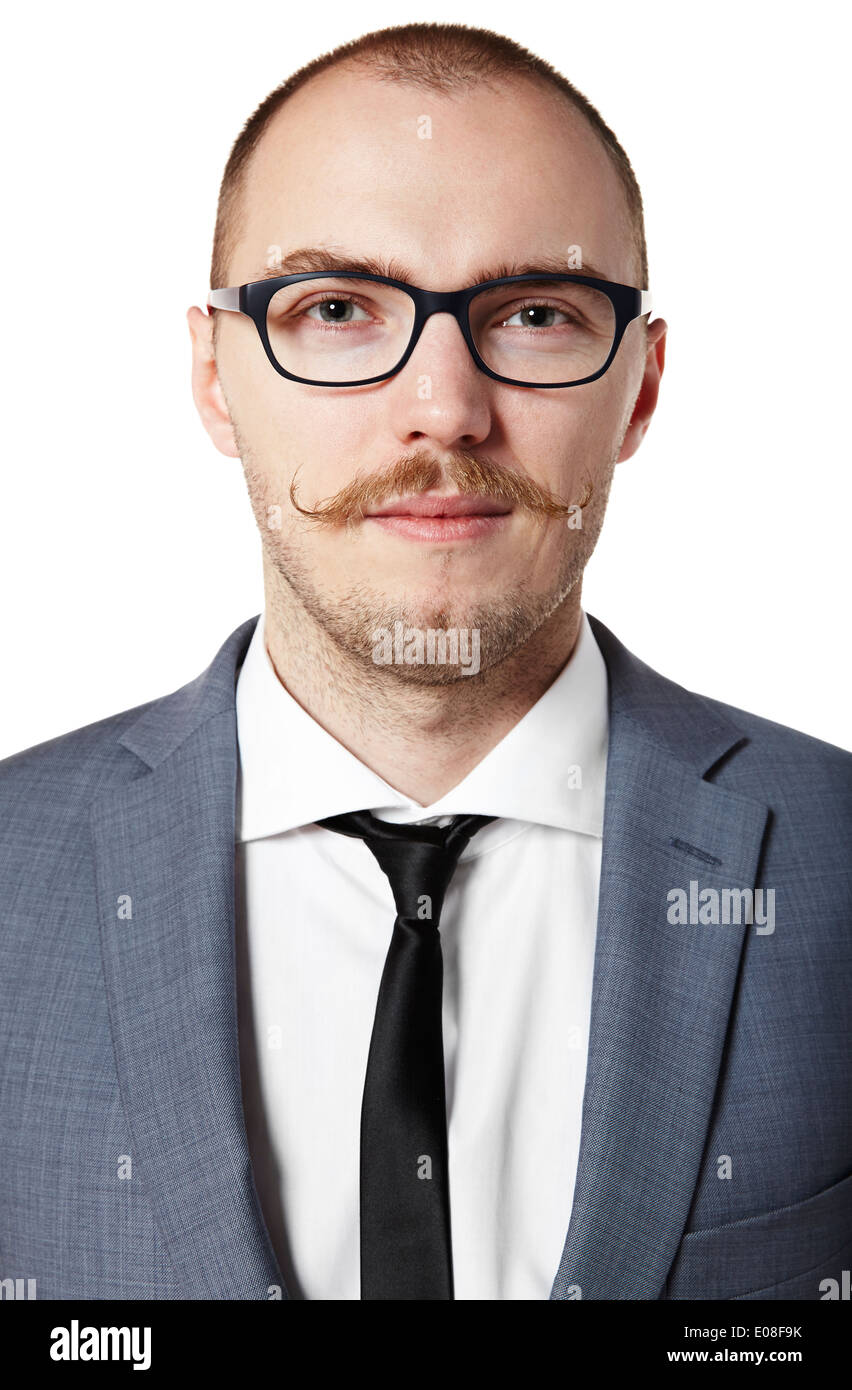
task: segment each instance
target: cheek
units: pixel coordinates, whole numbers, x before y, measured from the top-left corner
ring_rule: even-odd
[[[315,413],[288,392],[288,384],[282,380],[280,387],[264,382],[261,387],[256,383],[244,401],[239,421],[244,422],[241,432],[255,469],[263,474],[272,489],[286,492],[298,468],[300,482],[313,474],[329,445],[317,425]]]
[[[532,409],[526,409],[513,420],[505,420],[504,427],[506,445],[510,455],[527,471],[538,480],[556,488],[567,480],[578,478],[583,471],[593,470],[605,450],[607,435],[606,412],[602,410],[598,400],[589,397],[569,403],[542,401],[540,395]]]
[[[377,438],[378,423],[371,424],[369,414],[361,407],[341,399],[334,400],[331,391],[321,397],[301,394],[299,386],[282,381],[281,390],[276,394],[267,393],[257,407],[265,412],[265,435],[274,441],[283,453],[314,459],[319,463],[331,463],[336,458],[350,462],[357,457],[360,443]]]
[[[293,539],[303,537],[290,498],[290,483],[294,484],[299,505],[311,507],[330,497],[351,481],[356,471],[374,468],[388,459],[379,457],[376,447],[379,431],[378,423],[371,423],[362,405],[355,408],[341,401],[332,403],[288,392],[284,382],[284,400],[280,397],[272,402],[255,402],[252,441],[257,464],[267,480],[269,488],[278,495],[296,528]],[[311,543],[320,548],[324,542],[321,532],[312,534]]]
[[[279,406],[266,431],[269,447],[275,451],[289,477],[299,468],[298,484],[316,500],[330,496],[352,480],[356,473],[373,472],[392,461],[402,452],[402,446],[389,428],[380,404],[354,398],[334,400],[330,391],[320,399],[314,396],[288,402],[286,410]]]

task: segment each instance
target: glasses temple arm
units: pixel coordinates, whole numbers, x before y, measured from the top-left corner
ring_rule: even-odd
[[[207,307],[231,311],[240,312],[239,297],[239,287],[210,290],[207,297]]]

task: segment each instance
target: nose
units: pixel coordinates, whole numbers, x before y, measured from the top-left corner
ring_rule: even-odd
[[[458,321],[445,310],[435,310],[429,314],[410,358],[403,369],[387,384],[393,388],[390,396],[394,427],[399,438],[407,443],[420,439],[432,439],[443,448],[468,448],[485,440],[493,429],[490,379],[480,371],[470,352]]]

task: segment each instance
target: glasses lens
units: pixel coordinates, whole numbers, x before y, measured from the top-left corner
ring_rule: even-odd
[[[391,371],[403,356],[411,336],[414,318],[414,301],[404,291],[365,279],[330,276],[292,283],[276,291],[267,308],[267,332],[275,358],[286,371],[311,381],[340,383],[364,381]]]
[[[500,375],[531,384],[566,384],[583,380],[599,371],[608,359],[615,336],[615,310],[610,298],[600,290],[569,280],[559,281],[528,281],[501,286],[480,293],[470,304],[470,326],[477,349],[485,364]]]

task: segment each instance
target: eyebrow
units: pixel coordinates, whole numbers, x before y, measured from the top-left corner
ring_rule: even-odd
[[[417,278],[400,260],[344,255],[320,248],[300,248],[289,253],[274,264],[258,270],[253,279],[263,281],[291,274],[327,271],[331,274],[346,271],[355,271],[369,275],[376,275],[413,284]],[[576,274],[606,280],[611,277],[587,262],[579,269],[563,256],[543,255],[526,262],[503,262],[490,266],[481,266],[473,272],[470,284],[479,284],[487,281],[540,272],[546,274]]]

